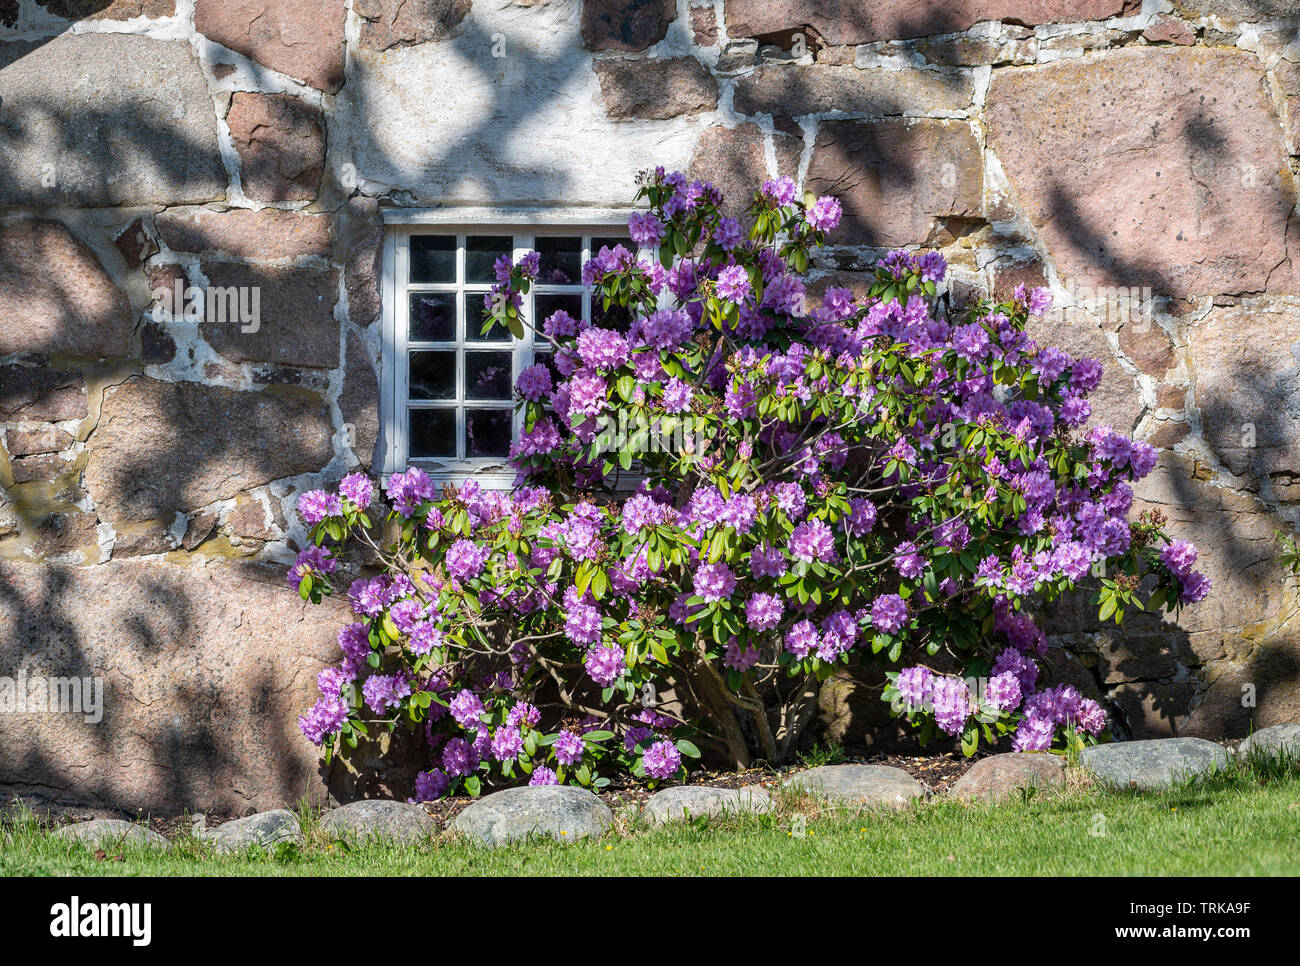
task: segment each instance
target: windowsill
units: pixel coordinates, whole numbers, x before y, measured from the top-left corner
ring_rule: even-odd
[[[566,227],[625,226],[630,215],[643,209],[624,207],[527,206],[523,207],[445,206],[432,208],[382,208],[384,225],[449,225],[484,224],[496,227]]]

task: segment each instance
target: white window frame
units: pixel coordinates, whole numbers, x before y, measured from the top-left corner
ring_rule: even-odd
[[[458,482],[472,478],[485,488],[502,489],[513,487],[516,475],[507,458],[450,459],[409,459],[407,438],[409,397],[408,332],[409,292],[416,291],[455,292],[458,332],[468,334],[466,313],[464,293],[485,286],[465,281],[465,239],[467,235],[511,235],[514,239],[513,259],[517,260],[532,249],[535,237],[626,235],[628,216],[636,209],[538,208],[450,208],[442,209],[391,209],[384,212],[386,228],[382,264],[381,365],[382,471],[385,475],[419,465],[437,482]],[[456,283],[408,283],[409,237],[420,234],[456,234]],[[522,367],[532,362],[534,347],[532,327],[526,324],[524,339],[498,343],[502,351],[512,351],[512,389]],[[457,354],[457,439],[463,438],[465,405],[462,396],[464,351]],[[534,294],[547,294],[552,287],[540,283],[525,298],[525,311],[531,314]],[[513,414],[512,439],[517,439],[522,427],[522,412]],[[581,290],[584,316],[590,318],[590,291]],[[557,294],[578,294],[579,286],[557,286]],[[586,240],[581,251],[584,264],[590,253]],[[511,402],[485,408],[513,406]],[[452,408],[435,404],[427,408]],[[468,338],[457,342],[463,347]]]

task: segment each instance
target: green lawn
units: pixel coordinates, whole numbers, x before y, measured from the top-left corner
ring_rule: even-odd
[[[303,849],[282,848],[279,854],[216,857],[191,840],[169,853],[128,850],[125,862],[97,860],[85,847],[46,838],[28,817],[12,820],[0,834],[0,875],[571,875],[1112,875],[1298,875],[1300,869],[1300,777],[1293,768],[1267,778],[1243,771],[1156,795],[1112,794],[1091,787],[994,806],[969,806],[938,799],[899,813],[850,814],[820,807],[809,799],[783,799],[773,815],[650,830],[621,823],[599,840],[567,845],[543,841],[492,851],[444,837],[413,847],[331,845],[313,827]],[[801,837],[791,833],[796,814],[805,815],[807,833]]]

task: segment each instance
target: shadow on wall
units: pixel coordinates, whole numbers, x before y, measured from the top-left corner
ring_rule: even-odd
[[[18,480],[19,459],[0,454],[0,615],[8,632],[0,642],[0,675],[18,672],[105,677],[105,722],[83,727],[72,717],[0,717],[0,789],[129,810],[210,807],[236,812],[279,803],[311,789],[315,758],[295,728],[316,670],[330,659],[342,607],[304,609],[284,586],[280,570],[241,560],[228,544],[210,547],[205,566],[174,567],[122,558],[128,534],[142,555],[181,552],[169,534],[177,519],[257,484],[323,469],[333,457],[324,370],[280,364],[257,392],[155,380],[142,373],[148,333],[145,271],[136,252],[113,240],[152,204],[198,204],[229,199],[208,80],[194,68],[189,45],[125,35],[92,39],[120,50],[122,59],[91,62],[78,57],[86,39],[46,34],[0,40],[0,237],[5,253],[31,251],[36,218],[68,224],[70,231],[43,229],[41,262],[0,265],[0,297],[36,308],[0,333],[0,420],[46,425],[84,419],[79,438],[90,451],[48,477]],[[353,190],[337,176],[352,161],[363,183],[394,204],[427,203],[496,182],[506,186],[503,201],[559,202],[585,190],[591,145],[572,145],[582,164],[549,167],[536,150],[534,115],[565,111],[573,87],[590,83],[590,57],[507,39],[508,57],[493,58],[494,30],[470,16],[452,29],[459,83],[483,96],[471,109],[445,98],[457,118],[450,137],[436,126],[397,140],[371,122],[390,111],[396,78],[366,75],[375,57],[352,56],[339,100],[352,122],[330,118],[321,206],[340,213]],[[872,197],[905,196],[928,183],[913,154],[893,148],[898,103],[866,95],[857,112],[887,120],[841,126],[845,156],[889,172],[884,183],[847,165],[820,184]],[[960,28],[937,0],[891,29],[896,37]],[[1053,196],[1054,215],[1104,248],[1104,234],[1060,192]],[[91,18],[123,0],[48,1],[42,10],[73,19]],[[654,136],[639,140],[629,127],[630,148],[615,159],[623,173],[655,164]],[[719,164],[717,181],[751,185],[757,176],[750,159],[737,152]],[[1224,566],[1246,571],[1259,564],[1254,549],[1228,541]],[[0,0],[0,26],[14,28],[38,5]],[[97,526],[117,527],[120,540],[111,563],[88,568],[102,556]],[[1177,654],[1196,647],[1191,634],[1154,628]],[[889,236],[864,213],[859,243],[886,244]],[[1213,131],[1189,131],[1188,152],[1214,150]],[[1156,698],[1159,716],[1176,717],[1181,697]],[[1123,270],[1157,279],[1158,265],[1129,265]],[[1202,495],[1189,479],[1181,500],[1194,507]],[[149,93],[165,82],[170,95],[165,106]],[[179,368],[195,374],[180,339]],[[552,152],[567,137],[563,129],[550,132]],[[67,558],[69,563],[32,564],[30,557]],[[17,517],[16,533],[4,530],[4,513]],[[98,291],[85,280],[96,271],[105,276]],[[57,158],[52,186],[42,164]],[[302,648],[279,647],[286,633]],[[395,44],[390,59],[415,48]],[[334,250],[336,267],[352,253]],[[136,56],[142,44],[157,56]]]

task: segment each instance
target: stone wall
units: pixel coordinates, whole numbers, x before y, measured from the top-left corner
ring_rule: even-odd
[[[1300,522],[1300,274],[1295,187],[1300,158],[1300,14],[1289,0],[513,0],[0,0],[0,629],[0,673],[93,674],[106,678],[105,721],[39,714],[0,715],[0,791],[129,808],[257,808],[324,792],[322,769],[294,729],[341,618],[339,606],[304,608],[279,575],[305,534],[291,511],[298,492],[370,464],[377,440],[380,208],[454,204],[625,205],[638,170],[660,163],[713,179],[739,203],[758,179],[780,172],[845,198],[846,223],[814,268],[821,282],[857,283],[884,246],[941,248],[953,266],[952,301],[1025,283],[1052,285],[1063,307],[1034,334],[1108,365],[1094,416],[1156,444],[1162,464],[1139,494],[1200,545],[1217,591],[1207,603],[1172,620],[1105,629],[1075,600],[1048,613],[1059,673],[1107,697],[1123,730],[1136,735],[1239,733],[1300,715],[1300,601],[1274,563],[1273,529]],[[257,288],[260,327],[193,318],[174,304],[176,286]],[[824,695],[828,734],[860,737],[878,703],[866,683],[842,680]]]

